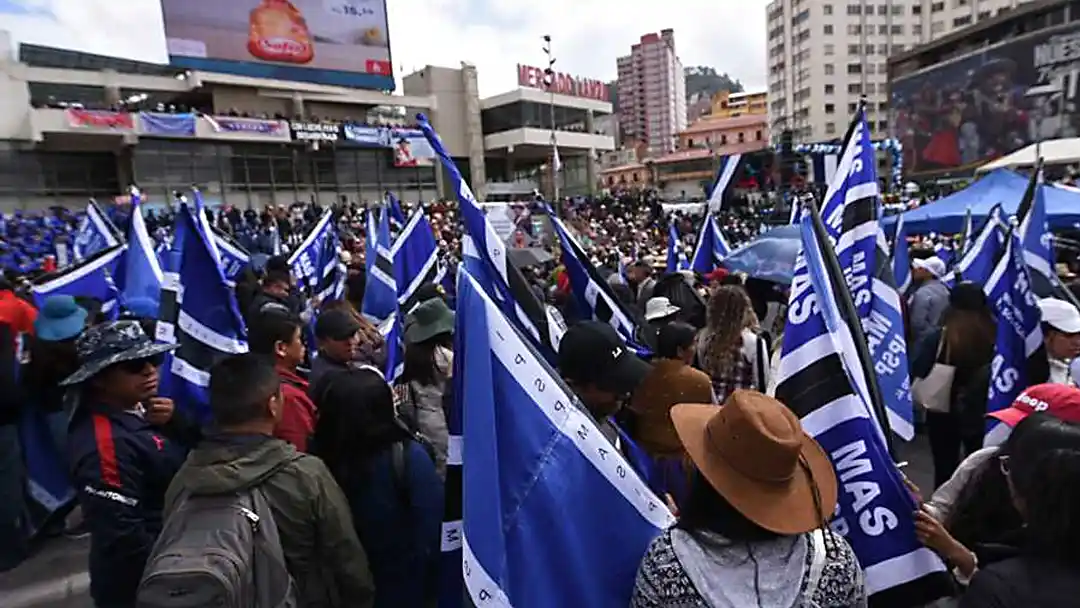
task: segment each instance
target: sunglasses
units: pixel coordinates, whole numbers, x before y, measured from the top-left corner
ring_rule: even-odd
[[[125,361],[116,364],[116,368],[126,373],[133,374],[137,374],[142,372],[148,364],[156,368],[162,365],[164,361],[164,354],[160,354],[149,357]]]

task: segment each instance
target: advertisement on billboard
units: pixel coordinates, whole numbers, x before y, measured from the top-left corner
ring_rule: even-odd
[[[435,162],[435,152],[420,129],[391,128],[390,133],[390,139],[393,150],[395,167],[432,167]]]
[[[14,44],[10,51],[17,53],[20,44],[29,44],[134,61],[162,64],[169,63],[159,0],[51,0],[0,0],[0,29],[8,31]]]
[[[170,58],[177,66],[260,77],[386,90],[394,88],[385,0],[167,0],[162,0],[165,32]]]
[[[1033,34],[933,68],[927,71],[893,80],[890,85],[890,105],[896,135],[903,144],[905,174],[919,174],[970,171],[984,163],[1030,144],[1039,138],[1043,140],[1076,136],[1080,130],[1080,85],[1080,27],[1072,27]]]

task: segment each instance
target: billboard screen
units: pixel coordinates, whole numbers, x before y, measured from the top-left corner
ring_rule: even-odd
[[[933,67],[926,71],[896,79],[890,83],[890,106],[896,135],[903,144],[905,174],[954,171],[966,171],[1032,143],[1040,136],[1044,140],[1062,137],[1075,137],[1080,130],[1080,87],[1080,27],[1074,26],[1040,32],[999,45],[969,56]],[[1033,87],[1059,89],[1056,93],[1029,95]]]
[[[0,29],[9,32],[13,43],[12,52],[17,54],[19,44],[28,44],[143,62],[163,64],[169,63],[159,0],[41,0],[0,0]]]
[[[394,89],[385,0],[162,0],[168,51],[173,64],[182,67],[250,76],[385,90]]]

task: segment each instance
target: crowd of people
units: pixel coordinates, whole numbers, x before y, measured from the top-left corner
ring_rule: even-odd
[[[0,283],[0,444],[10,453],[20,413],[33,407],[48,416],[54,446],[65,454],[78,509],[60,509],[37,536],[89,533],[91,594],[98,608],[172,606],[180,589],[190,604],[259,606],[293,596],[299,606],[417,607],[434,605],[439,590],[441,541],[452,445],[446,413],[454,397],[454,296],[435,284],[424,285],[404,324],[404,373],[392,386],[384,378],[388,347],[378,329],[361,312],[365,286],[365,210],[344,201],[334,209],[350,272],[342,300],[311,302],[297,288],[288,263],[259,240],[274,233],[287,247],[322,215],[315,205],[247,212],[225,208],[212,215],[215,226],[267,253],[265,261],[237,280],[235,295],[247,325],[249,352],[218,361],[209,376],[210,418],[201,420],[159,393],[159,367],[172,346],[154,342],[154,318],[107,319],[69,296],[52,296],[37,310],[11,280]],[[786,287],[720,270],[704,275],[665,271],[670,221],[688,252],[698,228],[693,214],[666,214],[659,201],[626,196],[596,201],[566,201],[559,211],[655,348],[648,361],[635,355],[612,328],[577,310],[558,258],[524,268],[537,294],[570,321],[557,351],[556,369],[601,432],[678,517],[678,523],[655,539],[642,559],[631,599],[631,606],[866,606],[868,591],[852,547],[827,525],[842,489],[829,458],[790,410],[772,396],[784,328]],[[987,387],[994,380],[995,319],[980,285],[946,285],[946,264],[928,252],[913,252],[913,285],[905,299],[912,378],[927,379],[948,365],[952,380],[934,402],[922,403],[934,468],[934,488],[910,488],[920,508],[910,515],[919,539],[948,563],[955,585],[953,596],[942,601],[966,607],[1072,606],[1080,591],[1080,489],[1080,392],[1071,363],[1080,356],[1080,310],[1065,300],[1040,300],[1045,341],[1027,376],[1028,386],[1010,408],[991,414],[1006,430],[985,438]],[[0,468],[0,569],[16,566],[30,549],[26,531],[25,480],[17,467]],[[447,262],[453,264],[462,239],[454,205],[435,203],[426,212]],[[760,213],[749,207],[722,215],[723,230],[733,245],[761,233]],[[550,248],[552,237],[523,223],[531,242]],[[160,214],[146,217],[151,232],[164,231],[170,218]],[[273,529],[267,536],[252,534],[253,522]],[[536,209],[523,203],[522,217]]]

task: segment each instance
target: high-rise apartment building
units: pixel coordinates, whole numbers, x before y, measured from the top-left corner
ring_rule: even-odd
[[[665,29],[660,32],[643,35],[638,43],[633,45],[630,55],[617,58],[618,78],[617,85],[620,132],[624,141],[634,140],[645,144],[650,154],[662,154],[675,150],[676,134],[687,127],[685,73],[676,51],[673,29]]]
[[[842,137],[859,100],[864,95],[867,100],[867,117],[876,138],[889,136],[886,60],[888,56],[940,37],[1020,4],[1022,0],[775,0],[767,6],[767,57],[770,130],[775,143],[785,129],[792,129],[794,143],[820,142]]]

